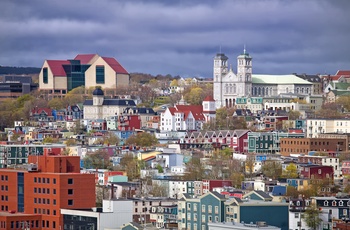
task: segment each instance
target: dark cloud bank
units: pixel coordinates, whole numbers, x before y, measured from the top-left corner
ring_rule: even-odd
[[[80,53],[98,53],[99,55],[115,57],[130,72],[141,72],[155,74],[170,74],[174,75],[212,77],[212,57],[221,50],[228,56],[235,69],[237,56],[242,52],[244,45],[253,57],[253,73],[289,74],[293,72],[314,74],[319,73],[334,73],[339,69],[350,69],[350,13],[350,1],[301,0],[289,1],[280,0],[174,1],[140,1],[84,0],[38,1],[1,0],[0,5],[0,65],[17,66],[31,66],[40,67],[45,59],[69,59]]]

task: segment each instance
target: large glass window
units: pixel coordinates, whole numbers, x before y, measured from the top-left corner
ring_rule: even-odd
[[[96,83],[99,84],[104,84],[105,82],[105,73],[104,66],[96,66]]]
[[[44,69],[43,67],[43,83],[46,84],[48,83],[48,70],[46,66]]]

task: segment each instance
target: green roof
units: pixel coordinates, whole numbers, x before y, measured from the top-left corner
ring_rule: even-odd
[[[252,83],[255,84],[298,84],[311,85],[313,84],[303,79],[298,77],[295,75],[272,75],[256,74],[252,74]]]
[[[350,83],[335,83],[335,89],[338,90],[348,90],[349,86],[350,88]]]

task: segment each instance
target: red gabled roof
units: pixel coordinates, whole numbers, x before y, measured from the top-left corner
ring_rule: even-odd
[[[103,60],[117,73],[124,74],[128,74],[128,73],[121,65],[116,59],[107,57],[102,57]]]
[[[66,64],[70,64],[70,62],[69,61],[61,60],[47,60],[48,65],[54,77],[55,76],[66,76],[66,74],[63,68],[63,65]]]
[[[76,60],[80,60],[80,63],[83,64],[87,64],[94,58],[96,54],[79,54],[73,59]]]
[[[214,98],[210,95],[209,95],[202,101],[210,101],[215,102]]]
[[[177,111],[175,107],[170,107],[168,108],[171,114],[174,115],[175,112]]]
[[[48,115],[46,116],[52,116],[52,109],[48,108],[35,108],[33,109],[32,110],[32,114],[39,114],[43,112],[44,112]]]
[[[202,105],[176,105],[177,112],[178,111],[180,111],[185,113],[187,111],[191,111],[192,114],[196,121],[197,120],[204,120],[203,109]]]
[[[337,76],[346,75],[350,75],[350,70],[338,70],[336,74]]]

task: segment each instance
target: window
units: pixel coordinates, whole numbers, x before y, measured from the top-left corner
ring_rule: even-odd
[[[53,199],[53,204],[56,205],[56,199]]]
[[[56,184],[56,179],[54,177],[53,182],[53,184]]]
[[[56,194],[56,189],[53,189],[53,194]]]
[[[71,178],[68,179],[68,184],[73,184],[73,179]]]
[[[73,189],[68,189],[68,195],[73,195]]]
[[[202,215],[202,222],[205,222],[205,215]]]
[[[104,84],[105,82],[105,73],[104,66],[96,66],[96,83],[99,84]]]
[[[44,69],[43,67],[43,83],[46,84],[48,83],[48,70],[46,66]]]
[[[73,205],[73,200],[71,199],[68,200],[68,205]]]

